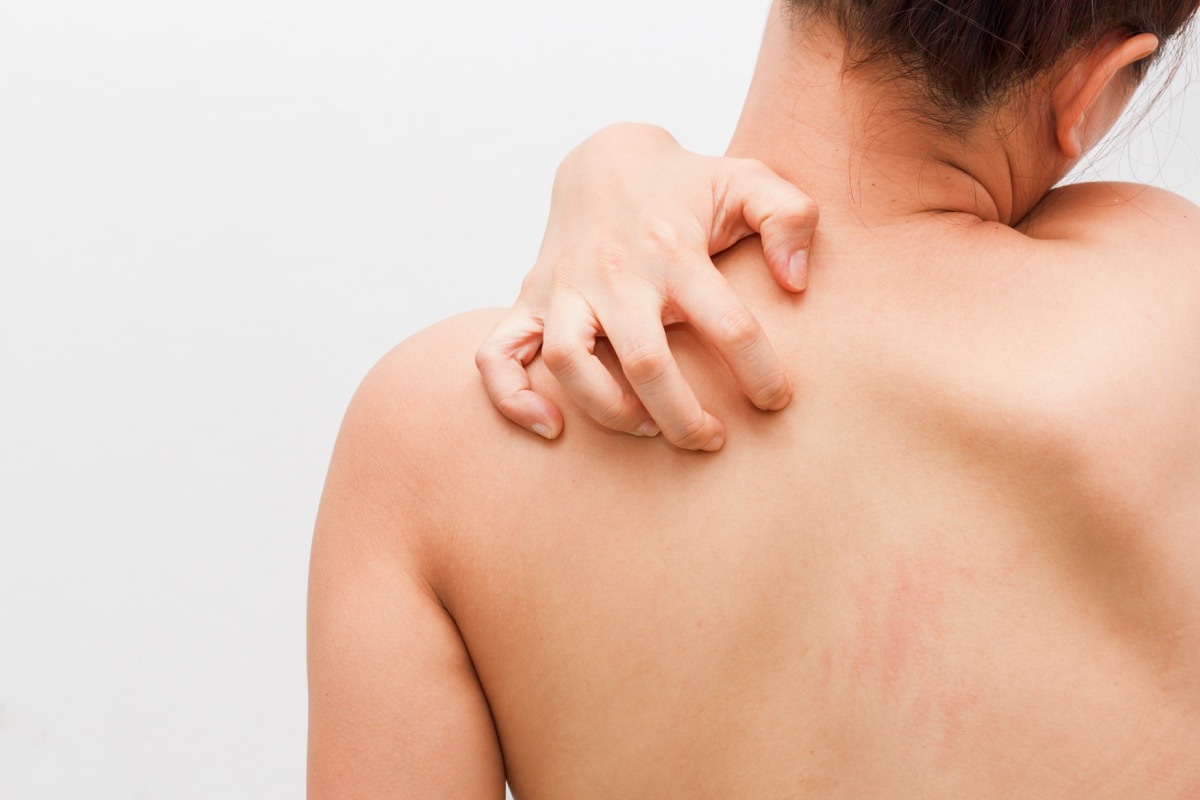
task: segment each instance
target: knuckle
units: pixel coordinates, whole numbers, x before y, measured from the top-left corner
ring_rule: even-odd
[[[775,175],[775,171],[757,158],[742,158],[738,165],[747,178],[756,179],[770,178],[770,176]]]
[[[507,418],[515,421],[520,421],[522,414],[522,405],[519,401],[519,395],[515,393],[494,397],[494,404],[499,411]]]
[[[505,344],[495,336],[491,336],[479,347],[475,354],[475,364],[478,370],[486,377],[503,369],[506,361],[510,360],[510,356],[506,352]]]
[[[678,422],[663,429],[663,435],[674,445],[691,449],[703,447],[711,440],[712,434],[708,429],[708,425],[704,415],[700,415]]]
[[[622,430],[627,427],[628,411],[621,399],[605,402],[593,409],[592,414],[594,420],[606,428]]]
[[[769,167],[762,161],[755,158],[743,157],[732,160],[732,164],[741,175],[747,178],[754,179],[761,178],[768,174],[773,174]]]
[[[604,241],[593,244],[587,251],[587,257],[579,262],[563,267],[560,283],[573,285],[580,284],[600,287],[600,291],[610,291],[613,286],[623,286],[630,283],[632,273],[629,267],[631,258],[626,246],[615,241]]]
[[[791,397],[791,387],[785,372],[780,369],[773,369],[755,388],[756,404],[763,408],[775,410],[787,404]]]
[[[821,215],[820,207],[809,197],[797,191],[795,196],[784,201],[770,216],[775,224],[783,228],[812,228],[817,224],[817,220]]]
[[[670,220],[656,217],[648,221],[645,233],[647,240],[658,250],[672,255],[685,252],[687,248],[684,232],[680,229],[679,225],[674,223]]]
[[[758,325],[752,314],[746,308],[737,308],[724,313],[720,320],[718,331],[719,343],[727,348],[737,350],[745,349],[754,344],[758,336]]]
[[[474,363],[479,371],[484,372],[490,368],[495,359],[495,354],[490,342],[486,342],[478,348],[475,354]]]
[[[629,256],[622,246],[610,242],[596,245],[591,258],[596,274],[601,278],[611,283],[620,283],[626,275]]]
[[[819,208],[816,203],[806,196],[800,196],[782,206],[777,213],[778,223],[788,228],[813,227],[817,224],[819,217]]]
[[[761,160],[750,158],[742,159],[738,166],[737,179],[747,185],[743,188],[759,191],[775,190],[786,182],[771,167]]]
[[[577,351],[568,341],[545,341],[542,353],[544,363],[549,370],[556,375],[561,375],[569,372],[574,368]]]
[[[553,275],[553,268],[544,267],[539,264],[535,264],[533,270],[526,274],[522,280],[519,293],[519,298],[523,300],[528,300],[539,293],[547,275]]]
[[[627,376],[632,382],[641,384],[658,382],[668,373],[671,358],[669,352],[664,348],[649,344],[639,343],[626,348],[621,357],[621,362]]]

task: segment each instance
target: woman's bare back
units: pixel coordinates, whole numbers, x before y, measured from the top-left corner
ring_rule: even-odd
[[[681,327],[671,341],[690,380],[730,432],[723,453],[697,454],[608,432],[571,413],[563,440],[550,445],[505,426],[477,386],[470,353],[495,316],[481,312],[436,327],[398,348],[369,378],[346,424],[364,437],[345,480],[383,481],[383,488],[357,487],[348,511],[322,510],[332,532],[340,515],[382,503],[376,544],[453,620],[485,702],[517,798],[1200,797],[1200,359],[1195,354],[1200,312],[1195,209],[1158,191],[1096,185],[1055,193],[1020,231],[946,215],[876,228],[824,228],[814,248],[810,293],[800,299],[777,292],[752,244],[728,254],[722,268],[762,321],[790,368],[797,395],[787,412],[769,416],[750,408],[707,348]],[[318,531],[313,584],[320,591],[322,557],[344,581],[361,549]]]

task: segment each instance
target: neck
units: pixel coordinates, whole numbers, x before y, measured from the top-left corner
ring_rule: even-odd
[[[894,81],[871,82],[869,71],[843,73],[843,41],[831,29],[808,23],[800,31],[775,2],[756,73],[728,155],[757,158],[803,188],[822,207],[822,226],[881,224],[923,214],[953,213],[1014,226],[1065,173],[1067,165],[1053,155],[1051,130],[1032,123],[1027,108],[1019,118],[982,123],[966,134],[942,132],[896,107]]]

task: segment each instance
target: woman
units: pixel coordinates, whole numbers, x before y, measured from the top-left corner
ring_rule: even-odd
[[[623,430],[644,425],[630,382],[654,419],[681,418],[677,377],[655,340],[614,342],[629,383],[601,344],[595,361],[575,357],[589,330],[547,331],[544,359],[530,363],[532,386],[564,410],[566,426],[553,446],[511,430],[489,406],[470,363],[475,342],[501,318],[487,311],[448,321],[404,343],[378,365],[355,397],[338,440],[314,540],[310,597],[310,796],[501,797],[506,776],[517,797],[1193,797],[1200,793],[1200,549],[1199,363],[1193,349],[1200,330],[1200,217],[1193,206],[1164,192],[1115,184],[1050,189],[1118,117],[1149,61],[1194,13],[1196,3],[1149,0],[984,3],[971,0],[792,0],[774,6],[758,68],[730,153],[763,161],[785,178],[800,178],[823,214],[808,263],[810,293],[775,292],[753,243],[720,256],[723,275],[754,312],[797,384],[788,412],[767,417],[742,402],[738,383],[761,405],[782,406],[788,390],[756,384],[737,348],[762,342],[742,319],[723,343],[736,383],[691,328],[669,333],[680,370],[720,414],[671,432],[671,441],[722,453],[701,457],[594,425],[551,381],[548,366],[592,408],[617,408]],[[701,317],[722,285],[698,269],[678,305]],[[657,319],[662,292],[638,294],[630,319]],[[695,329],[721,335],[722,324],[694,318]]]

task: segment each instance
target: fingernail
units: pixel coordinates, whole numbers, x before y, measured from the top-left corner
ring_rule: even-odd
[[[724,433],[717,433],[707,445],[702,448],[703,451],[712,452],[720,450],[724,443]]]
[[[546,439],[551,440],[555,438],[550,427],[540,423],[532,425],[532,431]]]
[[[792,255],[789,264],[789,272],[788,281],[790,286],[797,291],[801,291],[806,289],[808,280],[808,250],[800,250]]]
[[[642,437],[652,438],[658,436],[660,432],[659,427],[652,421],[648,421],[643,423],[635,430],[635,434]]]

